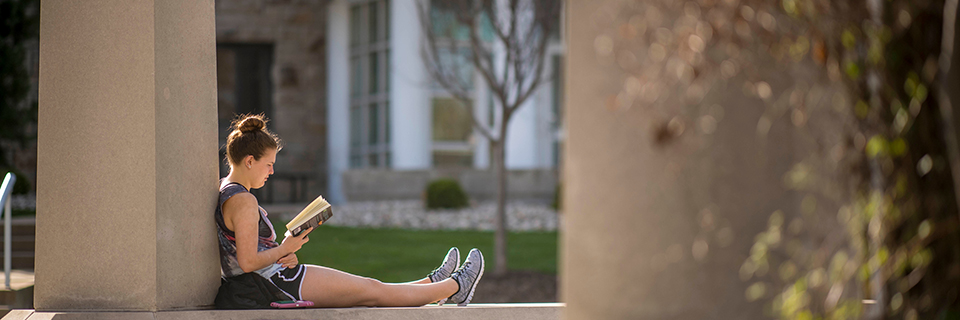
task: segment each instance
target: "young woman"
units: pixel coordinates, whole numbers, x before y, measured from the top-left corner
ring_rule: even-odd
[[[229,175],[221,180],[219,203],[215,213],[219,234],[221,270],[224,277],[234,277],[245,273],[254,272],[268,279],[293,300],[310,300],[318,307],[387,306],[420,306],[434,302],[449,302],[465,305],[471,301],[476,285],[483,273],[483,258],[478,249],[472,249],[459,269],[459,251],[452,247],[440,266],[423,279],[406,283],[383,283],[375,279],[359,276],[322,266],[299,264],[296,253],[308,240],[308,231],[299,236],[286,237],[278,245],[275,231],[264,210],[250,190],[262,187],[274,170],[276,155],[280,148],[280,138],[266,129],[266,119],[261,115],[245,115],[234,121],[226,145],[226,154],[231,169]]]

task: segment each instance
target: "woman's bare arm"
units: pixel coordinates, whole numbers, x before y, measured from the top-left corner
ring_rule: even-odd
[[[236,238],[238,263],[244,272],[251,272],[260,269],[277,262],[281,258],[300,249],[303,243],[307,242],[306,232],[297,237],[289,237],[278,247],[258,252],[259,208],[256,198],[252,194],[242,193],[234,196],[224,202],[222,209],[226,226],[234,231]]]

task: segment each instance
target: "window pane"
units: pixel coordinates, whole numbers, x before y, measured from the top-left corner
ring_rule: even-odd
[[[384,54],[385,56],[385,65],[384,69],[385,79],[385,89],[384,91],[388,93],[390,92],[390,71],[391,73],[390,66],[390,51],[386,50]]]
[[[351,61],[351,80],[351,97],[357,97],[362,91],[362,83],[361,60],[358,58],[352,58]]]
[[[456,70],[460,83],[469,88],[473,88],[473,82],[474,68],[471,56],[471,50],[467,48],[460,48],[455,51],[452,51],[448,48],[438,48],[438,61],[444,68],[448,68],[448,70]],[[442,85],[436,81],[432,82],[434,89],[443,89]]]
[[[378,154],[372,154],[368,155],[368,166],[373,167],[379,167]]]
[[[370,43],[377,42],[379,39],[378,35],[379,29],[377,24],[380,20],[378,16],[378,2],[373,2],[369,4],[368,17],[367,15],[369,37],[366,42]]]
[[[368,126],[368,140],[370,145],[376,145],[379,140],[378,130],[380,126],[379,125],[379,109],[376,104],[371,104],[368,108],[368,120],[367,124]]]
[[[351,149],[359,149],[361,140],[362,127],[361,116],[361,109],[356,107],[352,107],[350,111],[350,133]]]
[[[361,160],[362,158],[358,155],[351,155],[350,160],[350,167],[355,168],[363,167],[362,166]]]
[[[494,32],[492,23],[489,16],[485,13],[482,13],[480,19],[480,24],[478,32],[481,40],[489,42],[493,41],[495,33]]]
[[[552,59],[553,77],[552,96],[553,126],[552,124],[553,133],[552,137],[553,141],[552,145],[553,151],[553,165],[558,166],[560,162],[562,143],[560,130],[562,130],[563,114],[563,103],[562,99],[563,95],[563,86],[564,76],[562,68],[562,59],[560,55],[554,55]]]
[[[369,89],[369,93],[378,93],[378,80],[379,64],[378,55],[375,51],[374,53],[369,54],[369,71],[368,75]]]
[[[458,141],[467,142],[472,132],[472,123],[466,108],[459,101],[454,98],[434,98],[432,105],[432,135],[434,141]]]
[[[471,167],[473,164],[473,156],[472,152],[461,152],[439,151],[435,150],[432,155],[433,165],[435,167]]]
[[[551,61],[553,70],[552,100],[552,109],[554,117],[554,122],[555,128],[559,126],[562,119],[562,109],[563,85],[564,77],[562,67],[562,58],[558,55],[553,55]]]
[[[472,60],[472,51],[468,48],[461,48],[456,56],[456,62],[458,66],[459,75],[460,75],[462,83],[466,84],[468,88],[473,86],[473,76],[474,68]]]
[[[389,40],[390,36],[390,1],[388,0],[389,1],[385,1],[384,8],[384,13],[385,39]],[[388,165],[389,167],[389,162]]]
[[[459,10],[459,3],[440,0],[435,0],[430,2],[430,15],[434,33],[439,37],[458,40],[462,41],[469,40],[470,33],[470,29],[468,25],[461,24],[457,19],[456,10]]]
[[[350,25],[351,45],[356,45],[361,42],[360,35],[361,37],[361,32],[360,28],[362,24],[361,17],[361,11],[362,7],[358,5],[352,7],[351,10]]]
[[[385,137],[384,142],[388,144],[391,142],[391,133],[390,131],[391,127],[390,108],[390,104],[388,100],[385,105],[384,111],[385,115],[384,114],[385,120]]]

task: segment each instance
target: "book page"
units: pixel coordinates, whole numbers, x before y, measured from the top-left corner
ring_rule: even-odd
[[[321,195],[309,204],[295,217],[291,221],[286,224],[286,228],[290,230],[302,224],[311,218],[331,206]]]

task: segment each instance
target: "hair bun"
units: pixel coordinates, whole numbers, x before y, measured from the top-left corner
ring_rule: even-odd
[[[246,117],[239,121],[237,128],[239,131],[244,133],[254,131],[262,130],[265,126],[265,121],[261,115],[251,115]]]

